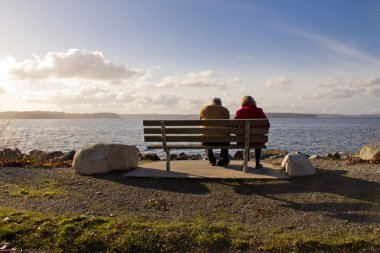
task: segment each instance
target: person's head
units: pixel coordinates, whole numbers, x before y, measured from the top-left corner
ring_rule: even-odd
[[[213,98],[211,102],[212,102],[212,104],[222,105],[222,102],[220,98],[216,97],[214,98]]]
[[[242,107],[244,106],[248,106],[252,105],[256,106],[256,103],[253,97],[251,96],[244,96],[241,101],[241,105]]]

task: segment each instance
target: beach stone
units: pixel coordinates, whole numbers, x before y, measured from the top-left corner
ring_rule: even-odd
[[[264,158],[268,158],[272,156],[278,155],[282,155],[285,156],[289,153],[288,152],[287,150],[275,149],[263,149],[262,152],[261,157]]]
[[[284,155],[274,155],[269,157],[271,158],[269,159],[282,159],[286,156]]]
[[[66,153],[61,157],[63,161],[66,161],[73,160],[74,157],[76,152],[75,150],[72,150]]]
[[[190,155],[188,159],[191,160],[201,160],[202,158],[203,157],[199,154],[194,154]]]
[[[3,159],[13,160],[17,160],[23,158],[24,156],[24,154],[17,148],[13,149],[15,150],[9,148],[5,148],[0,154]]]
[[[80,174],[85,175],[100,174],[104,174],[116,170],[121,171],[125,171],[137,167],[139,151],[136,146],[132,145],[114,144],[96,144],[77,151],[75,154],[72,165],[73,169]]]
[[[365,147],[364,145],[360,151],[359,156],[361,160],[373,160],[380,159],[380,146],[366,145]]]
[[[160,161],[161,160],[159,156],[155,153],[148,153],[144,155],[143,156],[142,160],[158,161]]]
[[[338,152],[334,152],[336,153],[331,154],[333,153],[328,153],[326,157],[327,158],[335,160],[337,160],[341,158],[341,154]]]
[[[303,154],[297,153],[294,153],[286,155],[281,164],[282,167],[288,175],[292,177],[297,176],[304,176],[311,175],[315,174],[315,169],[313,165],[308,158],[308,157]]]
[[[187,160],[188,158],[188,156],[184,153],[183,152],[179,154],[178,155],[175,159],[176,160]]]
[[[45,158],[47,154],[45,151],[39,150],[33,150],[31,151],[30,151],[28,155],[29,155],[30,158],[35,159],[41,159],[41,160],[45,159]]]
[[[178,154],[170,154],[170,160],[176,160],[176,159],[178,156]],[[165,158],[165,160],[166,160],[166,159]]]
[[[55,157],[51,159],[49,159],[49,161],[55,163],[57,162],[72,161],[76,151],[72,150],[67,153],[65,153],[61,156]]]
[[[65,154],[61,151],[53,151],[48,153],[47,153],[45,157],[45,160],[50,160],[56,158],[61,157]]]

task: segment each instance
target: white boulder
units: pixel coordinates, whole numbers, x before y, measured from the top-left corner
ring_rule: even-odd
[[[369,160],[380,159],[380,146],[377,146],[367,145],[361,148],[359,155],[360,159],[365,160]]]
[[[96,144],[91,146],[77,151],[75,154],[72,165],[73,169],[82,175],[103,174],[113,171],[117,170],[121,171],[126,170],[137,167],[139,151],[136,146],[132,145],[112,144]]]
[[[313,165],[308,158],[308,157],[302,154],[297,153],[294,153],[286,155],[282,162],[281,166],[285,169],[286,173],[290,176],[304,176],[311,175],[315,174],[315,169]]]

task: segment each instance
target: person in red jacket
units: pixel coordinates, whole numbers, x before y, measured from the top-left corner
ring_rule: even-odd
[[[242,108],[237,111],[236,110],[235,119],[267,119],[267,117],[261,108],[258,108],[254,99],[252,96],[244,96],[241,102],[241,106]],[[256,169],[264,167],[260,164],[261,154],[261,149],[255,149],[255,151]],[[254,144],[258,145],[262,145],[265,143],[254,143]]]

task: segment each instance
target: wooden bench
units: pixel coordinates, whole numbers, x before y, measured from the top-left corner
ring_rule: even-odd
[[[144,132],[144,142],[159,142],[162,144],[152,144],[147,146],[148,149],[163,149],[166,154],[166,171],[170,172],[170,151],[173,149],[243,149],[244,158],[243,167],[243,171],[246,173],[249,153],[249,149],[259,148],[264,149],[266,145],[252,145],[252,142],[264,143],[268,141],[268,119],[258,119],[244,120],[241,119],[237,120],[143,120]],[[222,143],[230,142],[230,145],[209,146],[201,144],[205,142]],[[240,144],[244,143],[244,145],[238,145],[237,142]]]

